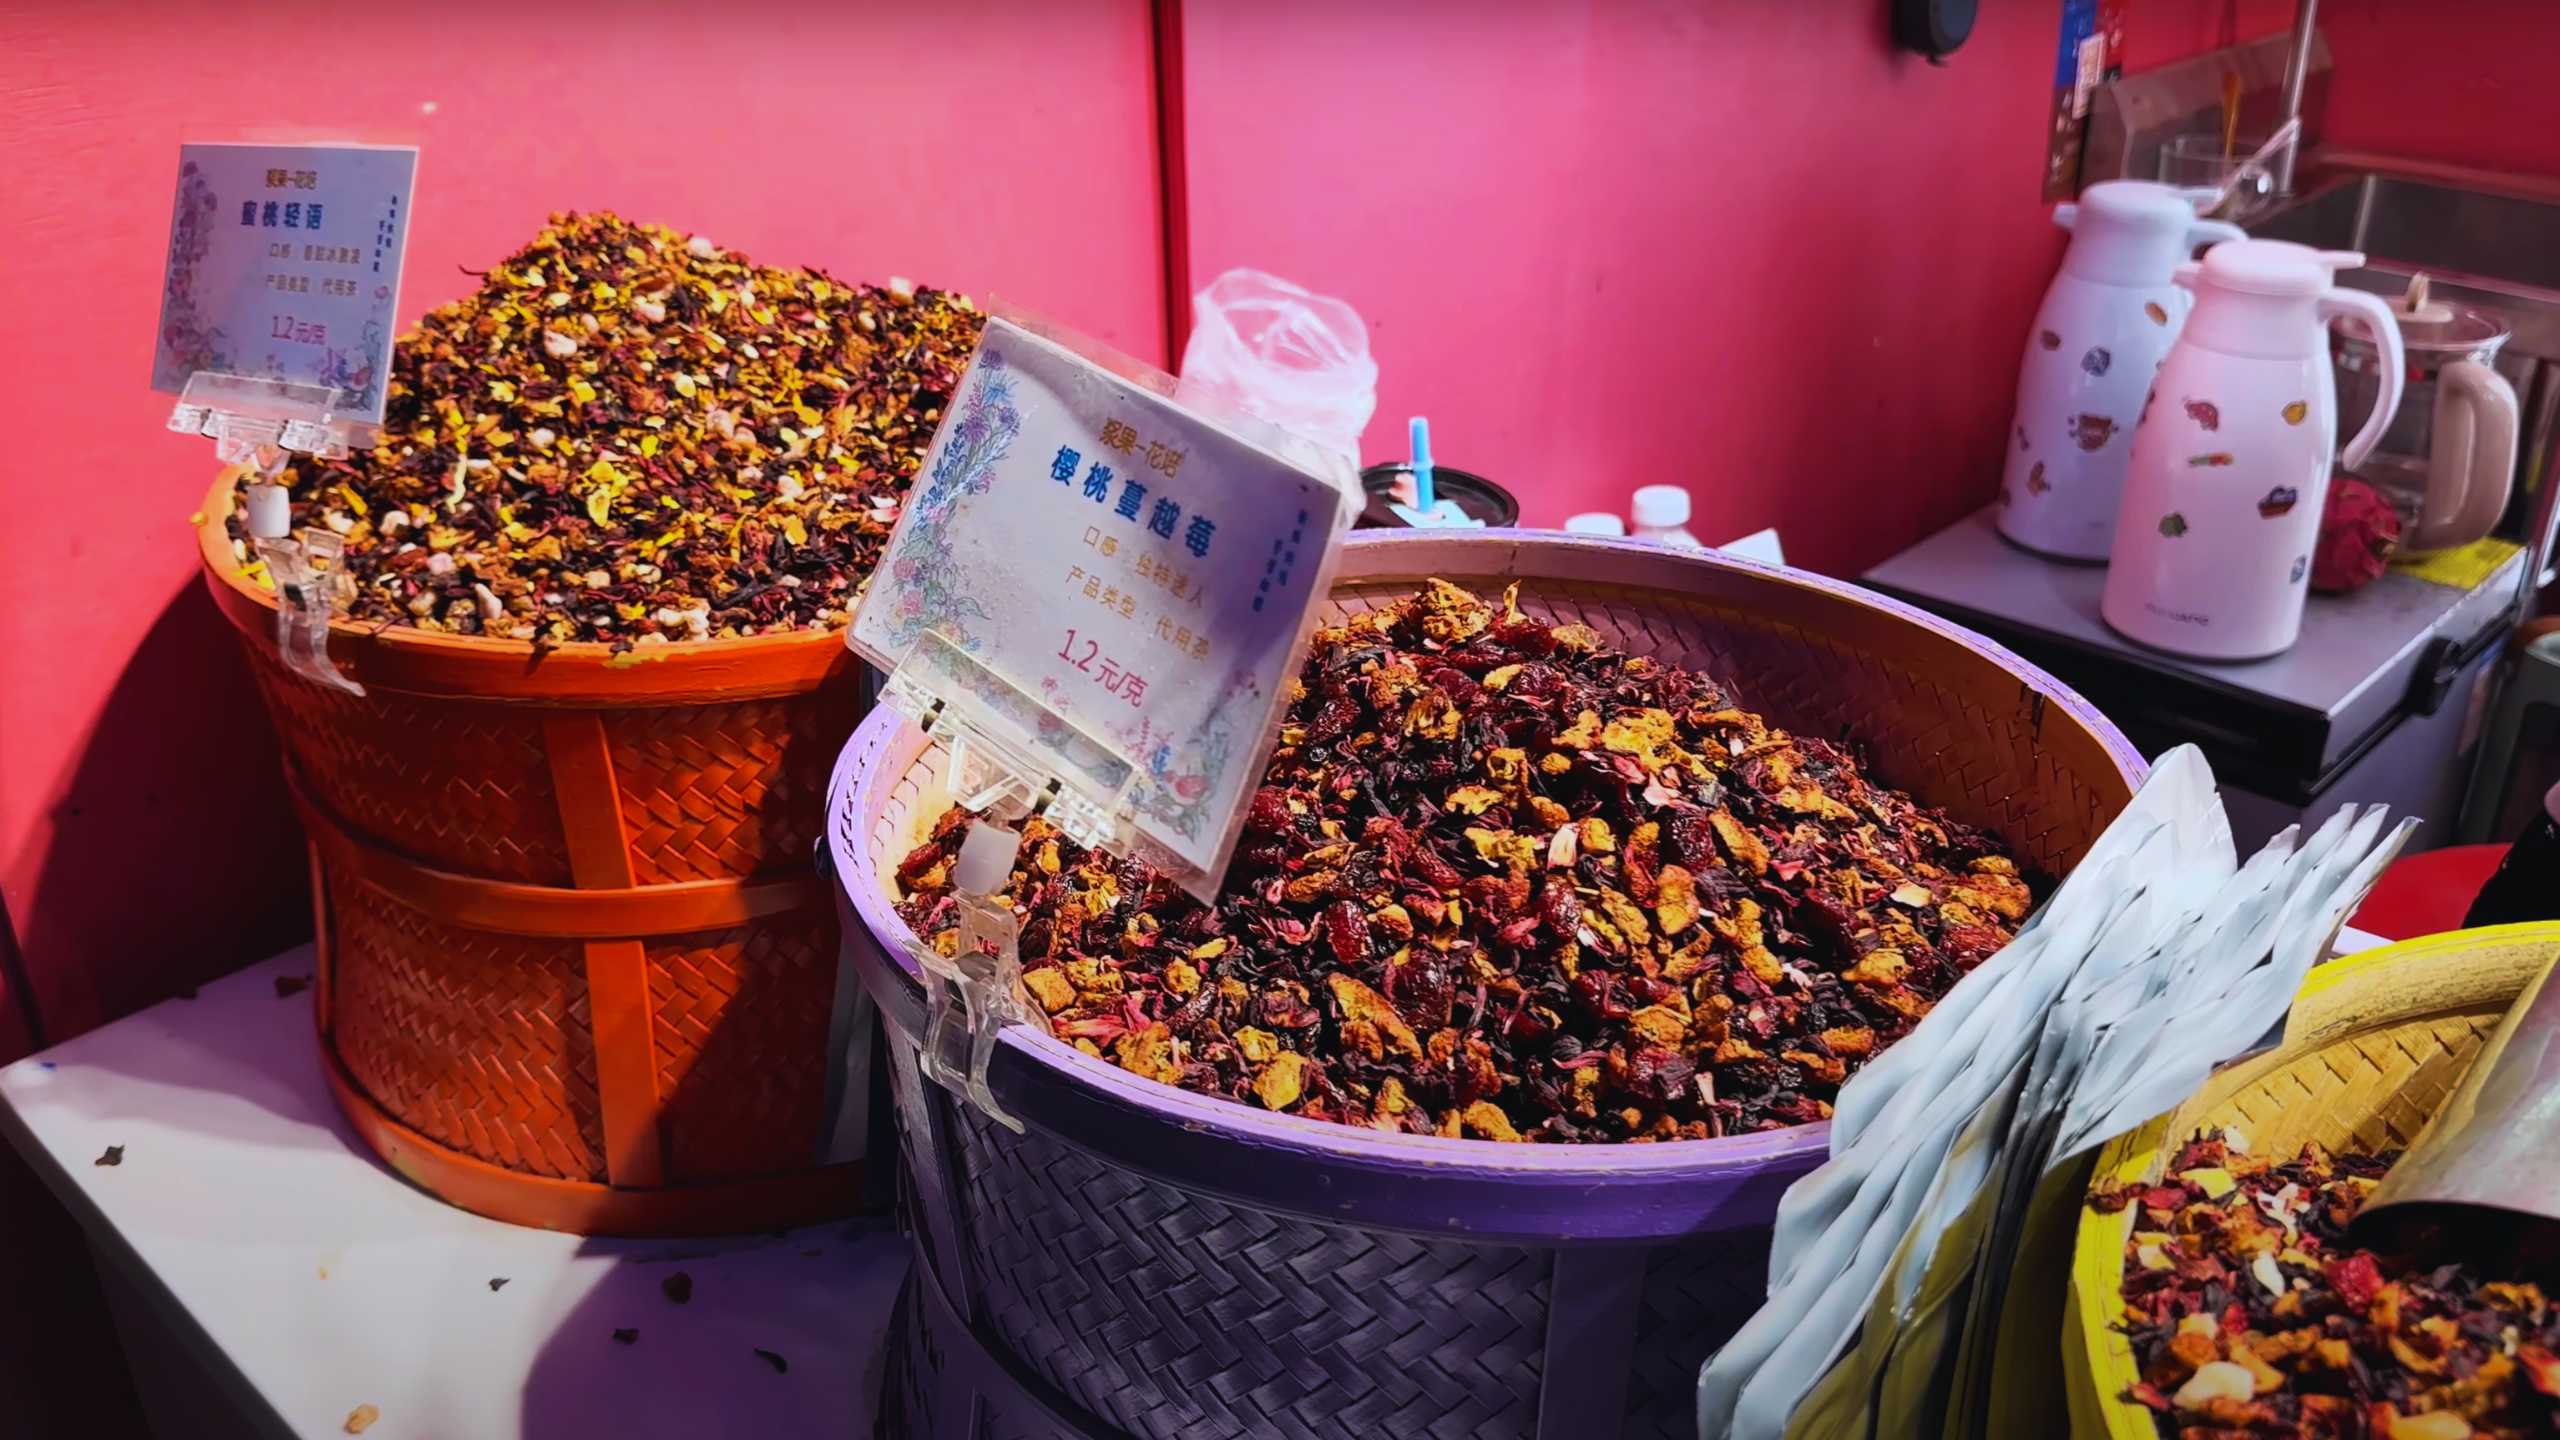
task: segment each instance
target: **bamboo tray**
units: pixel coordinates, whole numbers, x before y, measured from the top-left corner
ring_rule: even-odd
[[[2560,955],[2560,922],[2494,927],[2425,937],[2349,956],[2314,970],[2298,994],[2279,1049],[2221,1070],[2185,1105],[2106,1145],[2097,1162],[2093,1188],[2157,1181],[2180,1142],[2197,1131],[2237,1124],[2258,1155],[2288,1154],[2306,1143],[2367,1151],[2406,1146],[2457,1085],[2484,1041],[2522,990]],[[2073,1435],[2080,1440],[2158,1440],[2153,1413],[2123,1395],[2140,1378],[2129,1338],[2117,1327],[2124,1310],[2121,1282],[2128,1240],[2139,1211],[2130,1207],[2114,1215],[2081,1211],[2064,1323],[2063,1360]]]

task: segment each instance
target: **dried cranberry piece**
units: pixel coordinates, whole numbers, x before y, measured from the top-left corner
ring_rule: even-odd
[[[2343,1259],[2330,1261],[2324,1269],[2325,1278],[2349,1309],[2360,1313],[2369,1306],[2383,1284],[2383,1279],[2370,1253],[2359,1251]]]
[[[1679,1052],[1659,1047],[1647,1047],[1636,1052],[1629,1060],[1626,1085],[1632,1092],[1657,1101],[1667,1101],[1677,1097],[1689,1088],[1697,1070],[1695,1062]]]
[[[1265,786],[1257,789],[1248,811],[1246,830],[1248,834],[1255,833],[1284,836],[1294,832],[1296,817],[1291,813],[1286,792],[1276,787]]]
[[[1721,868],[1723,858],[1707,810],[1679,804],[1663,830],[1670,854],[1675,861],[1693,872],[1701,872],[1711,867]]]
[[[1494,625],[1492,633],[1497,642],[1516,655],[1523,657],[1546,657],[1555,654],[1557,643],[1553,630],[1544,624],[1525,616],[1517,620],[1503,620]]]
[[[1336,694],[1327,698],[1307,726],[1307,743],[1311,745],[1327,744],[1349,733],[1360,717],[1361,705],[1349,695]]]
[[[1480,683],[1463,670],[1451,665],[1442,665],[1429,672],[1424,683],[1443,692],[1462,714],[1470,712],[1483,698],[1486,693]]]
[[[1593,968],[1583,970],[1574,977],[1572,984],[1574,998],[1595,1015],[1604,1020],[1623,1020],[1634,1012],[1617,993],[1617,976],[1606,970]]]
[[[1426,843],[1414,845],[1410,858],[1410,867],[1415,875],[1436,889],[1446,892],[1460,890],[1465,880],[1460,872]]]
[[[1828,895],[1816,892],[1808,892],[1797,895],[1791,915],[1793,926],[1834,962],[1845,963],[1854,959],[1857,924],[1845,905]]]
[[[1291,994],[1280,992],[1273,992],[1262,997],[1261,1009],[1264,1022],[1272,1027],[1286,1029],[1302,1029],[1316,1024],[1321,1017],[1311,1005]]]
[[[947,853],[946,848],[938,838],[928,840],[916,846],[898,864],[895,874],[902,885],[911,887],[936,864],[940,863]]]
[[[1384,979],[1384,993],[1406,1021],[1419,1029],[1436,1029],[1448,1024],[1454,1008],[1455,982],[1447,959],[1437,952],[1417,947],[1404,963],[1389,966]]]
[[[1344,899],[1329,905],[1322,914],[1321,921],[1326,940],[1337,961],[1346,967],[1362,966],[1371,958],[1372,942],[1369,921],[1361,905],[1356,900]]]
[[[1573,937],[1582,923],[1584,911],[1583,903],[1569,881],[1557,876],[1549,876],[1541,887],[1539,912],[1550,932],[1560,940]]]

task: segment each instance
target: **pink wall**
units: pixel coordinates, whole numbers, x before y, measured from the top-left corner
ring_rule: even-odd
[[[270,736],[229,637],[200,593],[186,520],[214,473],[208,445],[162,432],[168,402],[145,388],[177,144],[287,121],[423,145],[403,318],[457,295],[558,208],[607,207],[701,231],[768,261],[817,264],[852,279],[904,274],[978,293],[1021,295],[1139,354],[1160,353],[1162,316],[1148,9],[1143,0],[1056,6],[1040,0],[956,0],[914,5],[503,3],[359,6],[287,0],[251,7],[188,0],[92,7],[0,0],[0,233],[9,239],[8,303],[0,306],[0,382],[14,448],[0,482],[0,533],[12,541],[0,596],[0,887],[47,1032],[57,1039],[278,947],[299,926],[300,847],[283,809]],[[0,967],[0,1059],[23,1047],[24,997]]]
[[[1624,509],[1629,490],[1656,479],[1688,483],[1713,540],[1781,522],[1790,559],[1852,572],[1961,514],[1993,489],[2021,337],[2060,244],[2037,197],[2059,19],[2053,3],[1987,4],[1973,41],[1943,70],[1889,48],[1882,3],[1677,3],[1660,0],[1374,6],[1354,0],[1194,0],[1184,8],[1194,283],[1236,264],[1253,264],[1350,299],[1369,320],[1383,379],[1368,459],[1397,454],[1408,414],[1429,414],[1439,460],[1505,482],[1537,525],[1582,508]]]

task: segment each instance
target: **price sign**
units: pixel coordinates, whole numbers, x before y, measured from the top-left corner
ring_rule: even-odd
[[[1304,645],[1307,614],[1324,589],[1351,511],[1349,470],[1239,423],[1209,418],[1168,398],[1166,376],[1140,377],[1004,319],[993,319],[949,407],[848,637],[858,652],[963,714],[964,732],[1013,757],[1033,787],[1050,780],[1127,821],[1119,839],[1204,897],[1214,892],[1275,735]]]
[[[339,414],[378,423],[383,414],[394,321],[417,150],[405,147],[219,144],[183,145],[153,372],[154,389],[180,395],[199,373],[334,391]]]

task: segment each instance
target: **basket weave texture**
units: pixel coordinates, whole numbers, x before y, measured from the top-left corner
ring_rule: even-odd
[[[1389,1135],[1265,1112],[1146,1082],[1021,1026],[1007,1032],[990,1078],[1026,1133],[997,1126],[920,1077],[914,1049],[922,1013],[888,872],[944,806],[940,752],[886,712],[865,722],[838,771],[830,829],[856,963],[888,1021],[908,1214],[921,1260],[902,1307],[884,1433],[964,1440],[985,1436],[1304,1437],[1368,1434],[1446,1437],[1690,1436],[1697,1366],[1759,1303],[1777,1194],[1821,1159],[1827,1127],[1665,1145],[1561,1147]],[[1999,833],[2027,862],[2066,870],[2128,799],[2142,768],[2119,736],[2066,690],[1979,638],[1844,585],[1751,564],[1636,547],[1495,534],[1470,537],[1357,536],[1346,546],[1331,602],[1337,616],[1392,602],[1436,575],[1490,594],[1518,578],[1524,611],[1592,626],[1613,644],[1712,673],[1772,720],[1806,734],[1855,736],[1883,778]]]
[[[863,709],[861,669],[832,632],[706,642],[617,657],[604,645],[563,645],[537,660],[529,644],[341,624],[332,629],[331,657],[367,694],[321,687],[291,672],[275,654],[273,598],[242,575],[222,526],[232,502],[227,479],[208,499],[201,540],[209,587],[236,628],[283,743],[289,781],[312,841],[319,1019],[334,1087],[360,1132],[405,1174],[453,1202],[515,1222],[595,1233],[663,1233],[762,1228],[841,1214],[854,1200],[853,1166],[820,1164],[830,1117],[829,1040],[839,981],[839,923],[810,865],[831,760]]]
[[[2255,1155],[2288,1156],[2305,1144],[2368,1152],[2406,1147],[2460,1082],[2480,1048],[2522,990],[2560,955],[2560,923],[2535,923],[2433,935],[2353,955],[2314,970],[2295,1000],[2284,1043],[2272,1052],[2224,1069],[2180,1108],[2110,1143],[2099,1155],[2093,1185],[2109,1187],[2158,1180],[2183,1139],[2197,1132],[2237,1126]],[[2140,1377],[2129,1339],[2121,1329],[2123,1266],[2136,1209],[2110,1214],[2083,1209],[2078,1227],[2062,1346],[2073,1436],[2083,1440],[2157,1440],[2152,1411],[2122,1396]]]

